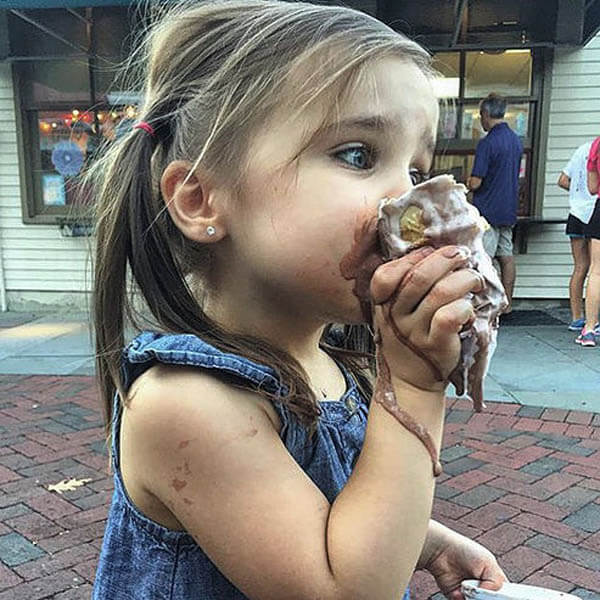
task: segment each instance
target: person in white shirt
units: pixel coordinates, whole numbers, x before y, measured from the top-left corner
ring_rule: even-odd
[[[596,196],[589,193],[587,185],[587,161],[592,143],[591,141],[578,147],[561,173],[558,180],[558,186],[569,191],[570,212],[567,220],[566,233],[570,238],[574,266],[570,281],[569,291],[571,315],[572,318],[568,328],[573,331],[578,331],[582,329],[585,323],[583,311],[583,289],[590,265],[589,244],[589,236],[586,231],[586,226],[590,220],[595,207]]]

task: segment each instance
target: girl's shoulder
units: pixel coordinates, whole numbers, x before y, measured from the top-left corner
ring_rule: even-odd
[[[151,331],[142,331],[123,349],[123,366],[126,386],[147,369],[157,363],[171,365],[196,367],[214,374],[218,377],[229,377],[238,379],[276,394],[280,391],[280,382],[273,369],[232,352],[223,351],[194,334],[167,333]]]
[[[332,596],[329,573],[323,555],[324,517],[328,514],[329,501],[293,459],[283,444],[270,417],[268,407],[258,393],[228,384],[206,371],[187,366],[156,364],[132,383],[122,420],[121,457],[127,475],[126,486],[129,493],[136,492],[133,502],[148,516],[173,529],[185,530],[237,588],[244,587],[252,597],[273,597],[286,586],[297,590],[293,597]],[[315,556],[323,567],[315,577],[306,578],[304,573],[315,572]],[[296,565],[290,573],[289,564]]]
[[[185,393],[194,399],[198,409],[205,403],[215,411],[218,405],[231,403],[234,407],[251,406],[266,413],[279,431],[281,426],[279,416],[272,403],[255,391],[259,388],[268,390],[276,396],[280,390],[279,380],[271,368],[251,361],[239,355],[221,350],[192,334],[181,334],[144,331],[137,335],[124,349],[122,366],[129,402],[137,395],[149,396],[154,404],[163,405],[165,410],[176,410],[183,406]]]
[[[185,530],[179,516],[172,512],[160,491],[160,482],[170,477],[175,487],[186,483],[192,467],[196,470],[197,466],[188,461],[184,470],[177,462],[179,454],[189,445],[193,445],[196,451],[210,453],[211,440],[227,437],[231,427],[242,427],[249,421],[256,421],[276,435],[280,427],[277,413],[271,406],[256,394],[229,386],[210,374],[194,367],[157,363],[146,370],[131,383],[120,417],[120,426],[115,432],[119,437],[117,454],[120,472],[129,497],[142,514],[170,530]]]
[[[172,431],[173,421],[178,421],[177,428],[186,429],[186,412],[197,411],[210,414],[213,419],[217,419],[220,413],[228,413],[232,409],[250,416],[255,412],[266,416],[278,432],[281,427],[280,418],[272,403],[256,392],[225,380],[217,374],[191,365],[156,362],[142,373],[133,381],[128,391],[126,406],[131,416],[134,411],[144,410],[152,421],[151,426],[156,429],[155,433],[159,435],[162,428]]]

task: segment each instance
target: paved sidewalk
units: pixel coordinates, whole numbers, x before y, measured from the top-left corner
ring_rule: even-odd
[[[569,318],[568,309],[557,308],[547,311],[548,320],[554,325],[502,326],[499,332],[498,343],[485,384],[485,399],[526,405],[600,412],[600,348],[583,348],[574,343],[576,334],[567,330]],[[42,315],[30,313],[0,313],[0,374],[94,375],[94,353],[88,315],[84,312]]]
[[[512,581],[529,583],[572,592],[584,600],[600,600],[600,414],[523,406],[513,403],[489,403],[486,413],[473,414],[465,400],[449,401],[443,454],[445,472],[437,486],[433,517],[488,546],[496,554]],[[83,600],[89,598],[112,485],[107,466],[99,408],[92,376],[54,376],[0,375],[0,600]],[[413,581],[414,599],[443,600],[428,574],[418,572]],[[47,489],[48,485],[72,478],[91,481],[61,495]]]

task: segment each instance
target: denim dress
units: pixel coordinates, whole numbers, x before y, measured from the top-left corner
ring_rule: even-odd
[[[120,470],[119,445],[121,414],[116,396],[112,426],[112,464],[114,472],[114,490],[93,590],[92,600],[242,600],[247,598],[219,570],[190,535],[184,532],[171,530],[153,521],[139,511],[126,492]],[[305,429],[282,403],[273,402],[282,424],[280,436],[287,449],[299,465],[332,503],[347,481],[362,447],[367,419],[368,407],[351,375],[344,371],[348,388],[340,400],[323,402],[316,432],[310,440]],[[145,331],[137,336],[123,351],[121,369],[126,391],[137,377],[156,363],[195,366],[243,379],[270,392],[281,393],[282,389],[277,377],[272,369],[237,355],[223,352],[190,334],[167,334]],[[411,599],[407,590],[404,600]]]

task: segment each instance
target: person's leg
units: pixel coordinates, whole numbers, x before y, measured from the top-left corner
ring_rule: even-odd
[[[597,345],[596,339],[600,332],[596,327],[599,318],[600,306],[600,200],[597,200],[595,208],[590,220],[585,226],[585,234],[591,238],[589,246],[590,264],[585,296],[585,314],[586,322],[581,334],[575,339],[576,343],[586,347],[593,347]]]
[[[598,322],[600,310],[600,239],[590,239],[590,263],[588,281],[586,289],[585,307],[586,317],[586,323],[584,331],[588,332],[593,330]]]
[[[571,237],[570,240],[573,259],[574,263],[573,270],[570,281],[569,291],[570,305],[572,317],[572,321],[576,321],[582,319],[583,315],[583,288],[586,277],[588,273],[590,263],[589,248],[589,240],[582,237]]]
[[[498,256],[501,272],[501,278],[508,300],[508,306],[504,313],[507,314],[512,311],[512,301],[516,276],[516,270],[515,261],[513,256]]]
[[[485,231],[483,235],[483,244],[485,252],[489,255],[492,260],[495,258],[497,251],[499,239],[499,229],[493,226],[489,226],[491,227]]]
[[[513,254],[512,231],[512,227],[501,227],[500,232],[498,246],[496,256],[500,265],[501,275],[501,279],[508,301],[508,306],[504,313],[509,314],[512,310],[512,301],[516,276],[516,268]]]

